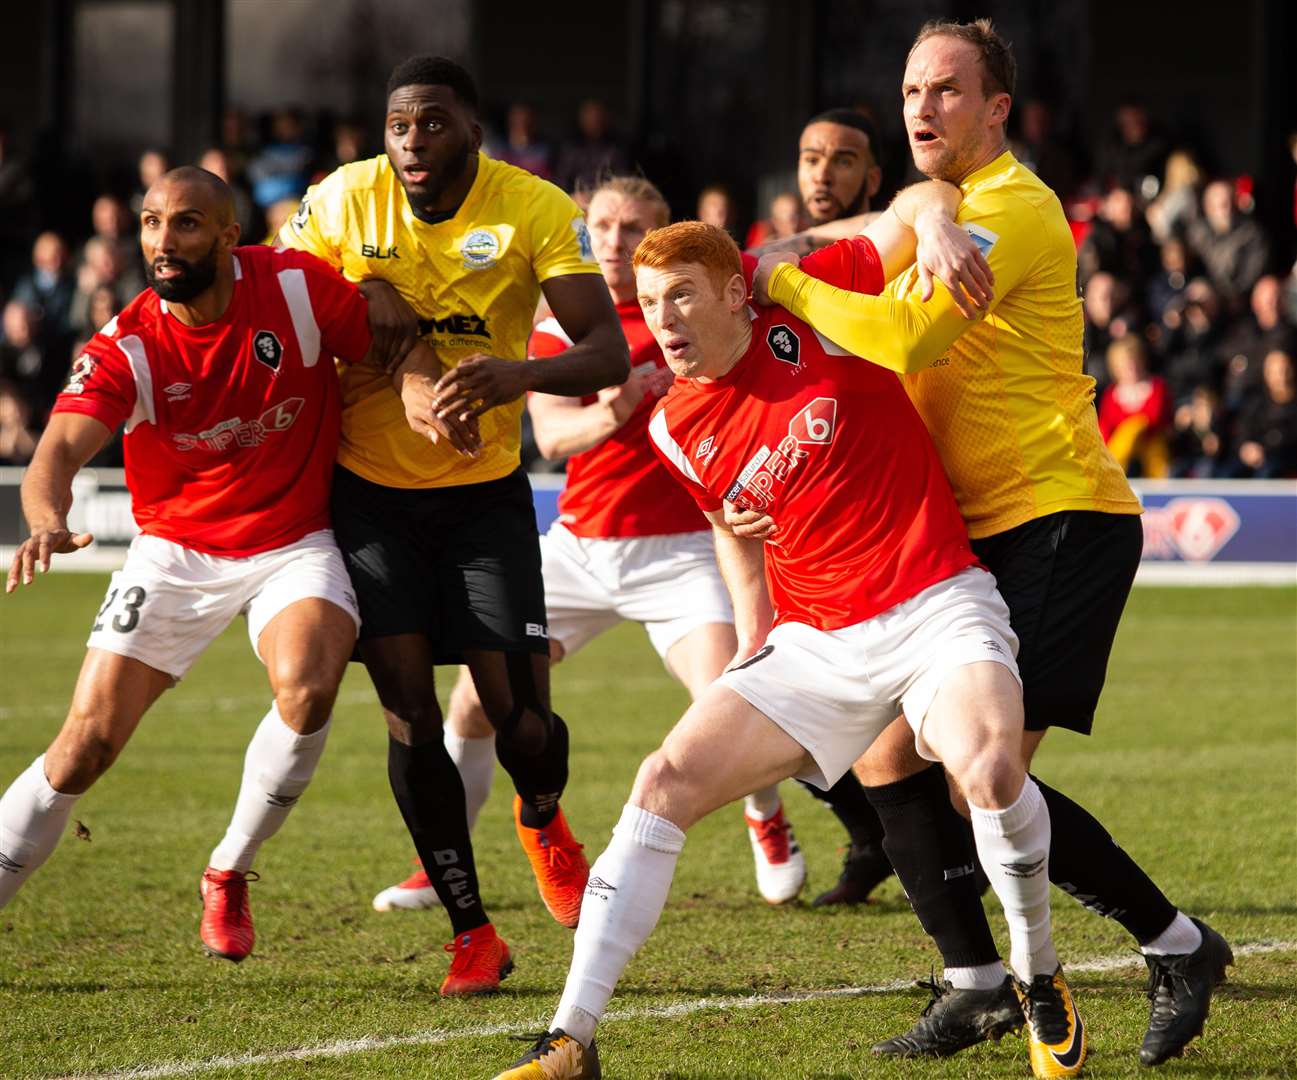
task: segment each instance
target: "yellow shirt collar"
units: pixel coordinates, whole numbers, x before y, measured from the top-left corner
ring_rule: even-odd
[[[1006,172],[1018,163],[1010,151],[1006,149],[1003,153],[984,166],[967,176],[960,184],[961,191],[967,194],[975,187]]]

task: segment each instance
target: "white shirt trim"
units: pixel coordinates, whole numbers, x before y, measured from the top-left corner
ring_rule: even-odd
[[[701,480],[695,472],[685,452],[673,438],[668,430],[665,410],[660,410],[652,417],[649,427],[650,436],[659,449],[684,476],[699,486],[703,486]]]
[[[299,268],[288,268],[278,272],[277,277],[286,300],[301,353],[304,366],[308,368],[314,367],[319,360],[321,345],[319,327],[314,315],[304,271]]]

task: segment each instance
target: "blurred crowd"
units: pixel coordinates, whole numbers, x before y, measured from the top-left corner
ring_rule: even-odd
[[[1208,166],[1190,149],[1163,136],[1142,105],[1128,102],[1117,110],[1109,138],[1095,148],[1058,132],[1049,106],[1029,99],[1016,112],[1014,152],[1058,192],[1074,228],[1085,317],[1086,370],[1096,379],[1099,428],[1130,475],[1148,477],[1297,477],[1297,272],[1288,238],[1269,237],[1254,217],[1252,178]],[[135,224],[144,192],[158,175],[177,163],[162,147],[145,151],[127,174],[91,167],[82,174],[110,180],[51,201],[39,154],[25,156],[0,129],[0,465],[28,461],[49,409],[84,341],[145,286]],[[381,152],[380,136],[367,125],[283,108],[256,119],[233,107],[224,114],[221,140],[196,160],[232,184],[244,237],[251,243],[271,237],[294,210],[307,186],[340,165]],[[579,198],[603,175],[637,170],[639,161],[604,102],[581,103],[568,138],[547,138],[530,103],[513,103],[486,136],[485,151],[555,182]],[[781,191],[745,220],[751,197],[716,182],[703,187],[690,211],[753,247],[798,233],[809,221],[796,190]],[[113,444],[95,464],[118,464],[120,450]],[[1288,146],[1297,160],[1297,136]]]

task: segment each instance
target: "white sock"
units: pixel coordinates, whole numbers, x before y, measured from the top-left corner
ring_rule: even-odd
[[[943,977],[954,989],[975,990],[996,990],[1004,981],[1006,974],[1003,964],[998,962],[969,967],[946,968],[943,973]]]
[[[302,736],[283,723],[276,705],[272,706],[258,727],[247,749],[241,786],[228,830],[211,855],[209,865],[216,870],[234,870],[247,874],[261,845],[280,829],[299,797],[307,788],[324,750],[331,719],[319,731]]]
[[[1202,943],[1203,938],[1200,929],[1182,912],[1178,911],[1168,928],[1147,944],[1140,948],[1144,955],[1182,955],[1194,953]]]
[[[59,793],[50,786],[44,771],[44,755],[41,755],[17,778],[0,799],[0,908],[4,907],[27,879],[45,860],[54,849],[66,826],[73,805],[80,795]]]
[[[677,860],[686,836],[674,823],[627,803],[609,845],[592,866],[575,939],[573,957],[565,988],[550,1030],[560,1028],[588,1047],[622,971],[655,927],[667,899]]]
[[[969,805],[978,855],[992,886],[1004,909],[1011,936],[1010,966],[1021,981],[1029,981],[1036,974],[1052,974],[1059,964],[1051,938],[1048,866],[1051,831],[1048,811],[1037,784],[1028,776],[1018,799],[1004,810],[991,810]]]
[[[462,737],[446,726],[444,730],[444,744],[461,777],[465,791],[468,827],[471,832],[480,811],[489,796],[494,777],[496,758],[495,738],[494,734],[483,737]]]
[[[760,821],[766,821],[774,817],[782,807],[778,786],[774,785],[752,793],[745,798],[744,807],[745,816]]]

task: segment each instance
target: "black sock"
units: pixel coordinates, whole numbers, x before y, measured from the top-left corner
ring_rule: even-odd
[[[881,854],[883,850],[883,824],[860,783],[853,772],[849,771],[826,792],[803,781],[799,781],[805,789],[818,799],[826,803],[848,832],[852,848],[857,851],[869,849]]]
[[[982,906],[971,825],[953,807],[943,768],[935,764],[917,774],[894,783],[865,788],[886,829],[883,846],[921,924],[938,946],[946,967],[970,967],[999,962],[999,955]]]
[[[569,734],[566,724],[557,713],[550,713],[551,722],[544,740],[525,740],[517,736],[523,725],[521,721],[507,736],[503,730],[497,732],[497,758],[509,774],[521,799],[520,821],[526,827],[535,829],[547,826],[558,813],[560,798],[568,779]],[[527,753],[537,741],[542,742],[539,751]]]
[[[488,922],[480,897],[467,820],[463,782],[440,737],[419,746],[410,747],[389,736],[388,770],[391,788],[427,875],[448,913],[455,937]]]
[[[1117,920],[1143,945],[1154,939],[1170,925],[1178,911],[1153,881],[1116,842],[1102,824],[1081,806],[1033,776],[1049,809],[1052,833],[1049,866],[1051,882],[1096,914]]]

